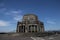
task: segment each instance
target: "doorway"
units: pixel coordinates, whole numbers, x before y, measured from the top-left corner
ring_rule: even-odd
[[[29,32],[37,32],[37,25],[29,25]]]

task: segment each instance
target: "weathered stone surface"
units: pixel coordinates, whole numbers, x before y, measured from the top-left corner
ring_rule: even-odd
[[[17,28],[16,32],[26,32],[24,33],[31,32],[44,32],[44,26],[43,22],[39,21],[37,16],[33,14],[26,14],[25,16],[24,14],[22,21],[17,23]]]

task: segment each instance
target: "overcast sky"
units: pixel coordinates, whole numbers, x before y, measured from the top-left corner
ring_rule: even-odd
[[[44,26],[46,31],[51,30],[60,30],[60,0],[0,0],[0,32],[7,32],[11,31],[16,30],[17,24],[18,21],[22,21],[21,20],[24,14],[28,14],[29,13],[37,15],[40,21],[44,22]]]

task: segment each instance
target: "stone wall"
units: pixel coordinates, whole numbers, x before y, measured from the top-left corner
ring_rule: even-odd
[[[25,16],[24,14],[22,21],[20,22],[18,22],[17,27],[17,32],[30,32],[28,31],[34,32],[44,32],[44,24],[40,21],[39,21],[37,16],[33,14],[26,14]],[[32,27],[32,25],[33,25],[33,26]],[[36,27],[35,28],[35,26],[36,26]],[[37,28],[37,29],[36,30],[36,28]],[[33,31],[33,30],[34,30],[35,31]]]

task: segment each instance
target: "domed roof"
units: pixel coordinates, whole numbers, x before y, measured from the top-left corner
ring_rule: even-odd
[[[29,15],[37,16],[34,14],[26,14],[23,16],[31,16]]]

